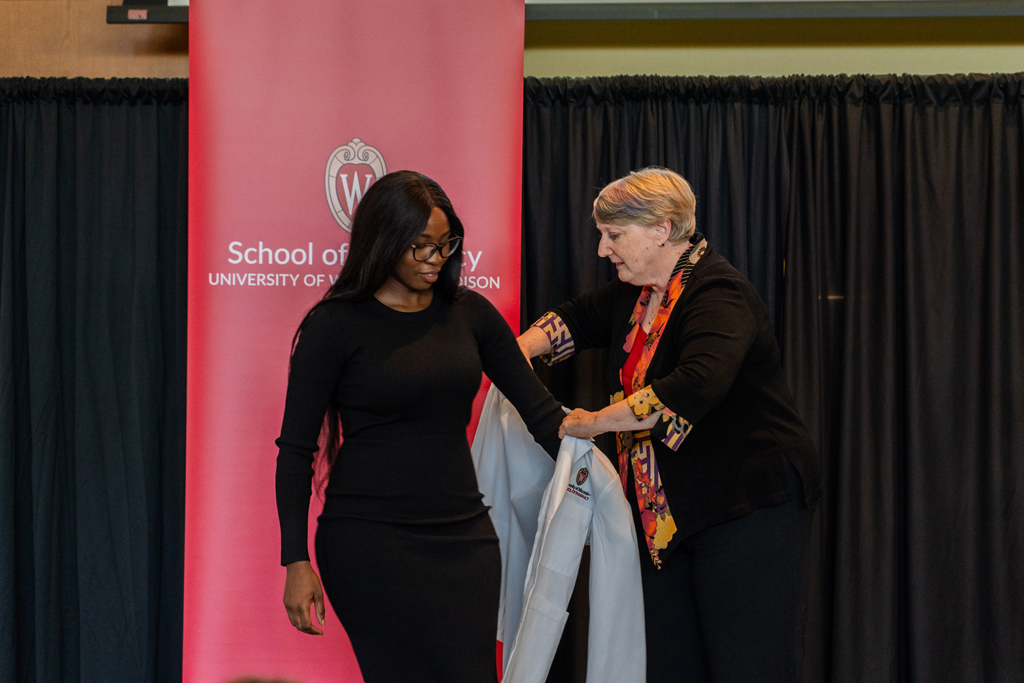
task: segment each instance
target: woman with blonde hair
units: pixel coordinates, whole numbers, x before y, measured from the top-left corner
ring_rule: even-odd
[[[518,341],[523,354],[555,363],[585,348],[608,348],[606,379],[611,403],[599,412],[571,411],[560,433],[585,438],[613,432],[619,472],[635,518],[640,545],[648,655],[648,682],[755,681],[797,681],[799,645],[805,611],[808,552],[813,505],[821,493],[819,457],[794,405],[781,368],[780,353],[765,306],[752,285],[695,230],[696,199],[686,179],[665,168],[646,168],[608,184],[595,200],[593,213],[601,238],[597,255],[611,259],[619,280],[558,306],[540,318]]]

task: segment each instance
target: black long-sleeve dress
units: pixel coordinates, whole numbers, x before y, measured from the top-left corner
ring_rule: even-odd
[[[540,444],[555,456],[563,412],[526,363],[505,320],[484,297],[466,289],[454,302],[436,294],[426,310],[410,313],[396,311],[373,299],[357,302],[332,301],[315,310],[303,331],[293,353],[277,463],[277,500],[282,539],[282,564],[307,559],[307,517],[317,440],[329,401],[339,406],[344,439],[325,490],[325,506],[318,522],[315,549],[325,591],[351,641],[365,681],[483,681],[496,679],[495,640],[500,583],[500,557],[497,540],[478,489],[466,432],[483,371],[513,403]]]

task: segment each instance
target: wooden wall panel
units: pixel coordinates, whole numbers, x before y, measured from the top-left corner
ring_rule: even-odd
[[[188,76],[188,24],[127,25],[106,23],[106,6],[118,0],[0,0],[0,77],[30,76],[37,77],[153,77],[164,78]]]

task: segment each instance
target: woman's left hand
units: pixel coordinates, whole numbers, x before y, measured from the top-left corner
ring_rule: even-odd
[[[598,414],[581,409],[574,409],[565,417],[559,429],[559,437],[571,436],[579,438],[589,439],[605,431],[598,428],[596,419]]]

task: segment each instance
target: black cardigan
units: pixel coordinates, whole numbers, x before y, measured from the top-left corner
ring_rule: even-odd
[[[790,499],[783,458],[790,460],[800,474],[808,507],[821,496],[821,479],[818,453],[799,416],[782,371],[780,353],[766,309],[756,290],[746,278],[710,247],[694,268],[673,310],[644,380],[666,406],[694,426],[676,452],[661,443],[668,423],[660,421],[651,434],[666,496],[678,530],[666,551],[670,552],[682,539],[705,528]],[[630,328],[629,319],[642,288],[616,281],[555,308],[554,312],[566,323],[577,351],[594,347],[609,348],[606,381],[610,395],[622,390],[618,373],[629,355],[622,347]]]

